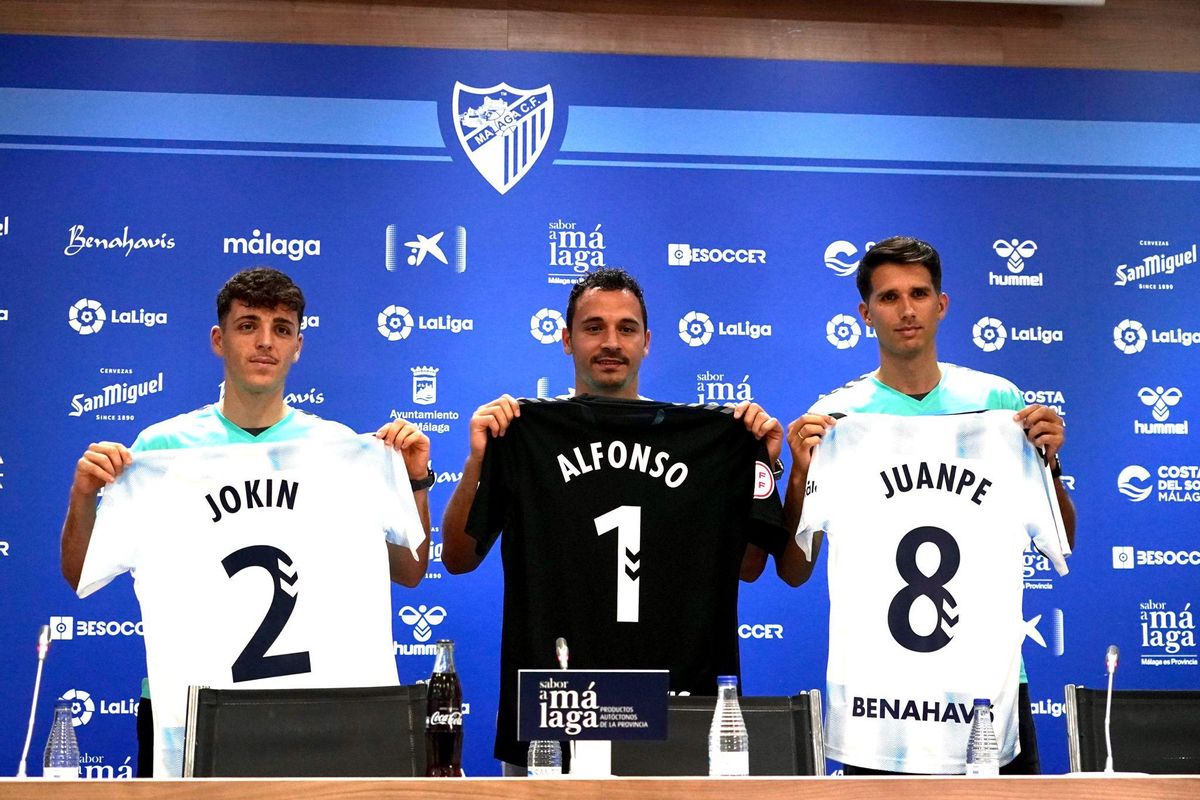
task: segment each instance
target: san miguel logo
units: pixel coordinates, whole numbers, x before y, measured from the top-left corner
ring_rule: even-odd
[[[452,104],[456,134],[467,155],[480,174],[501,194],[505,194],[525,176],[542,153],[548,141],[553,122],[554,102],[550,84],[531,90],[517,89],[503,82],[485,89],[472,87],[456,81]]]

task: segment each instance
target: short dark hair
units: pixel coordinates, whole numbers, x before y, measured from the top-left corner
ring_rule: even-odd
[[[648,328],[648,317],[642,289],[636,280],[623,269],[613,268],[604,268],[589,273],[579,282],[572,287],[569,297],[566,314],[566,326],[570,331],[578,300],[583,293],[591,289],[602,291],[628,291],[634,295],[639,302],[644,328]]]
[[[856,275],[856,284],[861,297],[865,302],[869,298],[872,288],[871,278],[875,269],[883,264],[922,265],[928,269],[936,292],[941,293],[942,274],[940,257],[937,251],[927,242],[912,237],[900,236],[893,236],[878,242],[867,251],[860,262]]]
[[[238,272],[227,281],[219,292],[216,299],[218,324],[223,325],[234,300],[240,300],[249,307],[273,309],[282,305],[296,312],[298,321],[303,321],[305,299],[302,292],[289,276],[275,269],[266,267],[255,267]]]

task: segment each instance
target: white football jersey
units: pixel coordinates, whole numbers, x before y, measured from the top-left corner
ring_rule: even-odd
[[[1008,410],[944,416],[905,417],[861,413],[841,418],[815,451],[796,540],[810,556],[813,532],[826,532],[830,610],[827,679],[826,748],[830,757],[861,767],[911,773],[962,774],[974,698],[991,699],[1002,765],[1018,754],[1017,693],[1025,625],[1022,614],[1022,554],[1030,538],[1063,575],[1069,550],[1052,481],[1042,460]]]
[[[125,571],[131,571],[143,618],[148,675],[154,698],[155,776],[180,776],[188,685],[239,688],[325,687],[395,685],[398,681],[393,649],[389,571],[385,540],[415,550],[425,537],[402,458],[381,441],[368,435],[333,439],[138,452],[119,480],[104,492],[77,593],[86,597]]]

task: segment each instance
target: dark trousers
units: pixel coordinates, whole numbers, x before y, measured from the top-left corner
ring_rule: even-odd
[[[1020,683],[1018,698],[1018,736],[1021,752],[1012,762],[1000,768],[1000,775],[1035,775],[1041,773],[1036,733],[1031,707],[1028,683]],[[845,764],[843,773],[847,776],[893,776],[910,774],[885,771]]]

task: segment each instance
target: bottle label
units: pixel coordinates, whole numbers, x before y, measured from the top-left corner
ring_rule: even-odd
[[[562,770],[561,766],[531,766],[527,768],[527,777],[562,777]]]
[[[461,727],[463,722],[463,715],[460,709],[453,711],[435,711],[427,717],[427,726],[438,726]]]
[[[709,776],[749,776],[749,752],[711,752],[709,758]]]
[[[77,779],[79,776],[79,768],[77,767],[44,767],[43,772],[43,777],[50,779]]]

